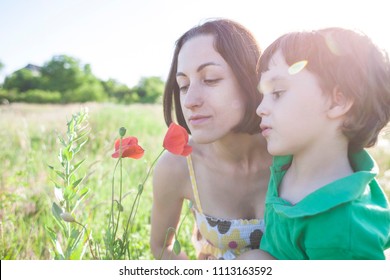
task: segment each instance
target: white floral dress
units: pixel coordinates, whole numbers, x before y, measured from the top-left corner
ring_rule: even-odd
[[[199,197],[191,156],[187,156],[187,160],[192,186],[196,205],[191,206],[194,214],[196,223],[196,228],[192,239],[198,256],[205,258],[224,259],[233,259],[242,253],[252,249],[258,249],[264,229],[264,219],[235,219],[231,220],[221,219],[209,216],[203,213]]]

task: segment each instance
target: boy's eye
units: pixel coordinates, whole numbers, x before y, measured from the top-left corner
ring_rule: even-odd
[[[276,90],[272,92],[272,96],[276,99],[280,98],[280,97],[284,92],[284,90]]]

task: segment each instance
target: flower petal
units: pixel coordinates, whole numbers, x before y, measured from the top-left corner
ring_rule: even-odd
[[[138,139],[135,137],[130,136],[122,139],[122,143],[121,144],[121,139],[117,139],[114,144],[115,150],[113,154],[112,155],[113,158],[119,158],[121,155],[121,150],[122,152],[122,158],[128,157],[132,158],[137,159],[141,158],[144,154],[144,151],[142,147],[138,145]],[[119,146],[122,144],[122,147]]]
[[[182,153],[180,154],[183,156],[189,156],[187,155],[191,154],[192,150],[192,147],[189,145],[186,145],[184,148]]]
[[[181,155],[185,156],[191,153],[192,149],[193,148],[188,145],[188,141],[189,137],[187,131],[182,127],[181,126],[174,123],[171,123],[165,136],[163,143],[163,147],[172,153],[177,155]]]
[[[123,138],[122,141],[122,147],[129,145],[134,145],[138,144],[138,139],[135,137],[130,136],[130,137]],[[115,146],[115,151],[118,150],[119,150],[120,144],[120,139],[117,139],[115,142],[114,148]]]
[[[125,149],[122,155],[123,158],[129,157],[130,158],[139,159],[144,155],[144,151],[142,147],[138,145],[133,145],[135,146],[130,146],[129,148]]]

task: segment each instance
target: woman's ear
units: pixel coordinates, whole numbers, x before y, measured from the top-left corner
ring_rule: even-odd
[[[338,86],[337,86],[332,90],[331,99],[331,105],[327,112],[328,117],[333,119],[341,117],[345,115],[351,108],[354,102],[351,98],[347,96],[340,90]]]

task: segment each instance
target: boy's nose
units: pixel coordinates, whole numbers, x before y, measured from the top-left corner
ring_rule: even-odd
[[[256,114],[261,117],[265,116],[269,113],[266,107],[266,101],[264,95],[263,98],[261,102],[258,106],[256,110]]]

